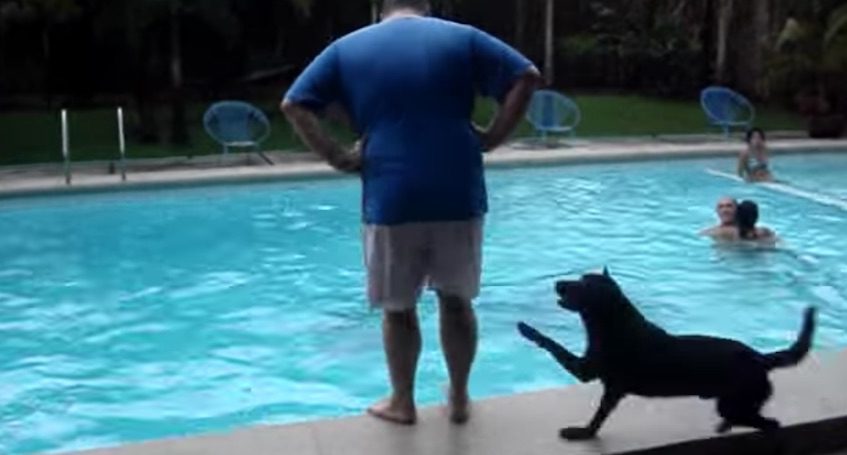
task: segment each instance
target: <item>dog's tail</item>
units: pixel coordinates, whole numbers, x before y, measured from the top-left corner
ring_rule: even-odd
[[[816,323],[816,310],[813,306],[805,309],[803,325],[797,339],[788,349],[764,355],[768,369],[772,369],[790,367],[796,365],[802,361],[811,349],[813,336]]]

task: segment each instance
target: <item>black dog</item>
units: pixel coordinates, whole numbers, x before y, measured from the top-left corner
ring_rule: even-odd
[[[569,372],[584,383],[600,378],[604,386],[604,393],[599,408],[587,427],[561,429],[561,437],[572,440],[590,439],[595,437],[603,423],[621,400],[629,394],[651,397],[697,396],[704,399],[717,399],[717,412],[724,420],[716,429],[721,434],[736,426],[750,427],[762,430],[773,430],[780,427],[779,421],[762,417],[760,410],[772,394],[772,386],[768,377],[769,370],[797,365],[810,350],[815,324],[815,308],[806,309],[803,326],[798,338],[789,349],[774,353],[762,354],[737,341],[704,336],[674,336],[648,321],[626,297],[605,269],[603,274],[587,274],[577,281],[560,281],[556,283],[556,292],[560,297],[559,306],[580,315],[587,331],[588,343],[584,357],[578,357],[557,343],[524,323],[517,325],[521,334],[547,351]]]

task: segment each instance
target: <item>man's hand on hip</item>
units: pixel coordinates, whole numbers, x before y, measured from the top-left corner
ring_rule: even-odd
[[[329,164],[334,168],[342,172],[349,173],[357,173],[361,172],[362,164],[362,154],[363,140],[358,140],[351,149],[330,156],[328,160]]]
[[[362,141],[358,141],[352,150],[347,150],[332,139],[322,126],[316,114],[310,110],[286,99],[281,105],[281,109],[288,119],[297,133],[310,149],[319,155],[334,168],[342,172],[351,173],[360,173],[362,162],[361,146]]]
[[[487,130],[474,123],[471,124],[474,131],[477,136],[481,146],[483,153],[487,153],[493,150],[494,146],[490,132]]]
[[[531,67],[515,81],[506,95],[489,127],[480,134],[480,128],[476,128],[486,151],[499,147],[517,127],[522,120],[534,92],[541,84],[543,80],[536,67]]]

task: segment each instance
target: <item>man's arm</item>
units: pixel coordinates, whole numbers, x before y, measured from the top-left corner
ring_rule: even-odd
[[[777,237],[776,233],[772,230],[766,227],[762,227],[764,228],[760,228],[760,231],[762,239],[766,241],[776,241]]]
[[[533,94],[537,88],[541,85],[543,80],[541,75],[535,67],[531,67],[517,79],[505,97],[495,117],[487,128],[479,131],[480,137],[484,151],[488,152],[502,145],[505,141],[514,131],[523,119]]]
[[[281,104],[280,108],[294,128],[295,131],[311,150],[319,155],[333,167],[343,172],[356,173],[361,170],[361,152],[359,143],[351,150],[346,150],[339,144],[326,132],[316,114],[307,108],[286,98]]]

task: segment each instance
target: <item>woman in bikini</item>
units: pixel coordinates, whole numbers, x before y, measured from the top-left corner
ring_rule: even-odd
[[[770,170],[767,150],[765,132],[759,128],[752,128],[747,132],[746,139],[748,146],[739,156],[737,173],[742,178],[749,182],[773,182],[774,178]]]

